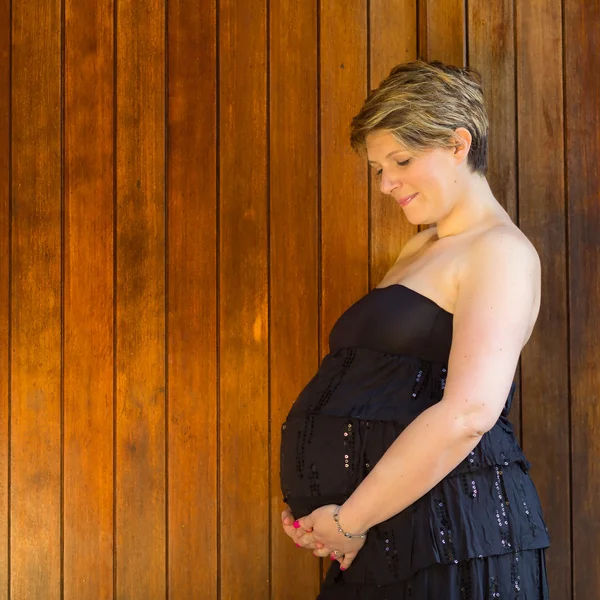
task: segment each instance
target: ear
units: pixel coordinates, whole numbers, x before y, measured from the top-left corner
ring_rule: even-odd
[[[454,134],[456,139],[456,145],[454,149],[454,157],[460,162],[464,161],[467,157],[469,152],[472,141],[472,136],[468,129],[460,127],[455,130]]]

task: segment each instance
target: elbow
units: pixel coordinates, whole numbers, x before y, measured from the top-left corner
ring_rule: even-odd
[[[464,415],[461,420],[461,424],[465,433],[468,437],[479,438],[492,429],[497,422],[497,418],[483,411],[477,411],[477,412]]]
[[[454,402],[448,402],[446,406],[447,411],[445,415],[446,421],[455,423],[456,427],[455,431],[459,437],[468,438],[480,438],[494,427],[498,420],[500,413],[490,409],[490,405],[482,404],[477,407],[471,406],[468,408],[460,407]]]

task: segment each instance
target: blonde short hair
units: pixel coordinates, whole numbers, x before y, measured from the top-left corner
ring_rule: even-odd
[[[351,146],[358,151],[365,151],[366,138],[369,133],[382,130],[389,131],[406,150],[418,151],[438,147],[454,148],[460,143],[454,132],[459,127],[467,128],[473,138],[468,157],[468,165],[472,171],[485,175],[487,168],[487,157],[488,119],[484,103],[480,74],[472,68],[459,68],[436,61],[426,62],[420,60],[397,65],[379,87],[371,92],[360,111],[353,119],[351,125]]]

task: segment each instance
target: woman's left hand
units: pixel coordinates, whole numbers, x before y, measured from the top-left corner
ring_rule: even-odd
[[[339,556],[345,557],[341,561],[341,569],[346,571],[364,544],[366,540],[358,538],[347,538],[338,531],[337,525],[333,518],[333,514],[337,505],[331,504],[320,507],[305,517],[297,520],[294,524],[295,529],[301,528],[307,532],[298,538],[301,545],[306,545],[316,542],[322,543],[326,547],[322,550],[315,550],[313,554],[323,557],[329,555],[326,549],[331,548],[337,550]]]

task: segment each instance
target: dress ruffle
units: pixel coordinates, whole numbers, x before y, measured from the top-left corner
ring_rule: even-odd
[[[332,564],[317,600],[478,600],[497,599],[548,600],[549,594],[544,550],[540,549],[472,559],[456,564],[446,565],[438,564],[417,572],[411,577],[401,582],[383,585],[353,583],[347,580],[351,570],[341,573],[337,562]]]

